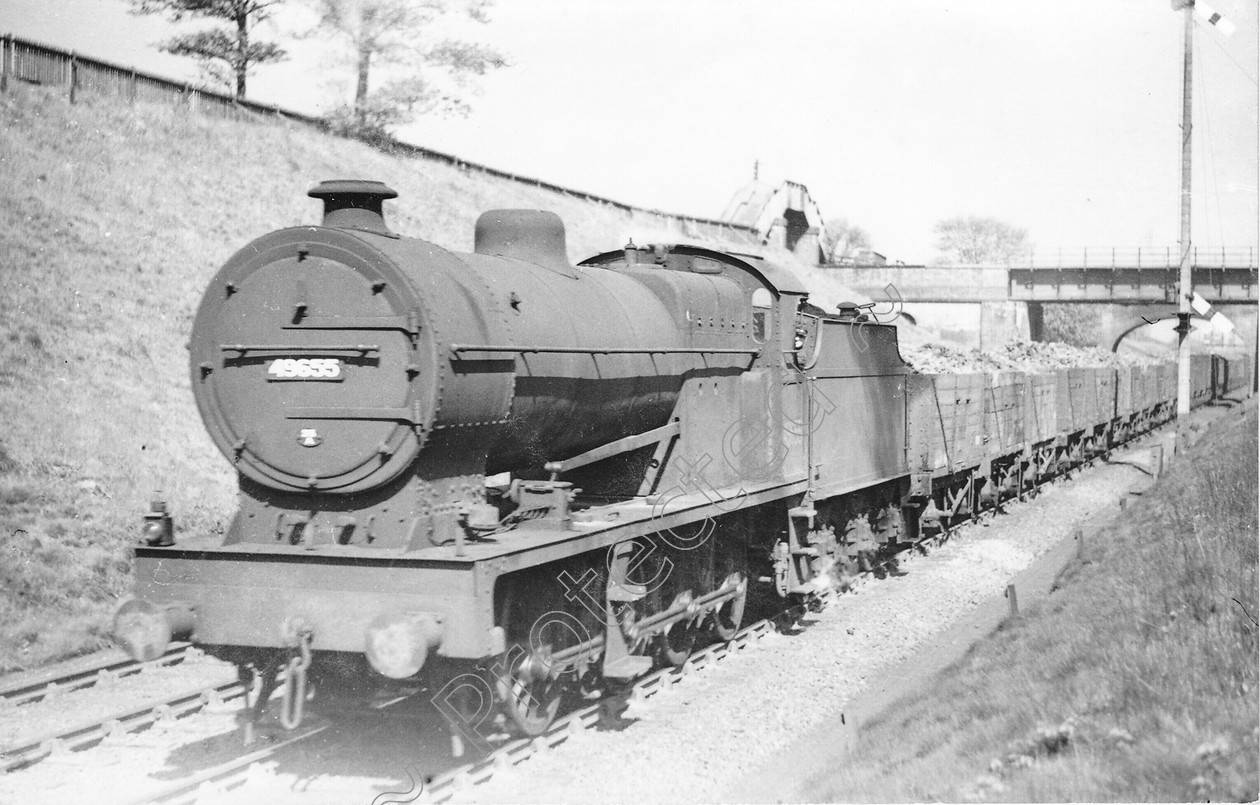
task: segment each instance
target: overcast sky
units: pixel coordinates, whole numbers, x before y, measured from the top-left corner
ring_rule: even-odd
[[[513,66],[486,78],[468,119],[427,119],[403,131],[403,138],[487,164],[643,206],[702,216],[717,216],[759,163],[762,180],[805,183],[827,218],[844,217],[870,231],[879,252],[911,263],[935,256],[933,225],[943,218],[970,213],[995,216],[1028,229],[1037,249],[1165,247],[1178,241],[1182,20],[1166,0],[879,0],[499,0],[479,35],[508,54]],[[1195,243],[1202,248],[1258,245],[1257,3],[1246,0],[1213,0],[1238,29],[1231,38],[1200,24],[1195,51]],[[157,53],[152,44],[175,30],[157,18],[132,17],[121,0],[0,0],[0,30],[183,79],[199,75],[190,61]],[[321,42],[289,39],[306,21],[298,0],[263,32],[292,50],[289,63],[260,69],[249,85],[251,97],[315,113],[340,100],[330,79],[349,69]]]

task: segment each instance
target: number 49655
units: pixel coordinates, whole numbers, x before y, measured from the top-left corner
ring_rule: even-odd
[[[322,380],[340,379],[342,373],[339,359],[331,358],[294,359],[290,358],[282,358],[272,361],[267,371],[269,379]]]

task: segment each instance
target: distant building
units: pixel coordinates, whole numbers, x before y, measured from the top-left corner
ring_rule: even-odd
[[[883,266],[887,265],[887,258],[882,254],[870,249],[862,249],[855,257],[853,261],[854,265],[863,266]]]

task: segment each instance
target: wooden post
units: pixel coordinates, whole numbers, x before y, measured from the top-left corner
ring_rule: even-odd
[[[1192,64],[1194,24],[1193,19],[1194,12],[1193,3],[1187,3],[1184,8],[1184,36],[1181,176],[1181,227],[1179,247],[1180,255],[1177,289],[1178,297],[1178,323],[1176,329],[1178,336],[1178,358],[1176,424],[1177,439],[1176,452],[1183,450],[1188,445],[1190,402],[1190,345],[1188,341],[1191,330],[1192,265],[1195,257],[1191,241],[1192,176],[1191,172],[1192,94]]]
[[[1075,531],[1076,547],[1076,557],[1078,561],[1084,559],[1085,547],[1085,537],[1083,529],[1078,529]]]
[[[856,750],[858,737],[858,724],[856,718],[852,720],[847,719],[843,711],[840,716],[838,728],[837,743],[838,747],[843,754],[850,754]]]
[[[1011,617],[1017,617],[1019,613],[1016,590],[1015,584],[1008,584],[1006,591],[1006,596],[1009,602],[1009,613]]]

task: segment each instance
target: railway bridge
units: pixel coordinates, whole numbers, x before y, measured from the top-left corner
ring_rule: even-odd
[[[1106,305],[1097,334],[1097,346],[1113,350],[1123,336],[1144,324],[1176,316],[1179,254],[1175,249],[1118,250],[1109,248],[1040,253],[1002,264],[982,265],[910,265],[881,263],[825,266],[841,283],[875,300],[900,299],[908,315],[929,307],[966,305],[974,312],[979,307],[979,339],[982,346],[999,312],[1026,303],[1029,335],[1035,339],[1041,335],[1044,305],[1063,303]],[[1254,249],[1196,249],[1191,256],[1194,291],[1238,325],[1247,338],[1255,338],[1255,309],[1260,293],[1257,271],[1260,250]]]

